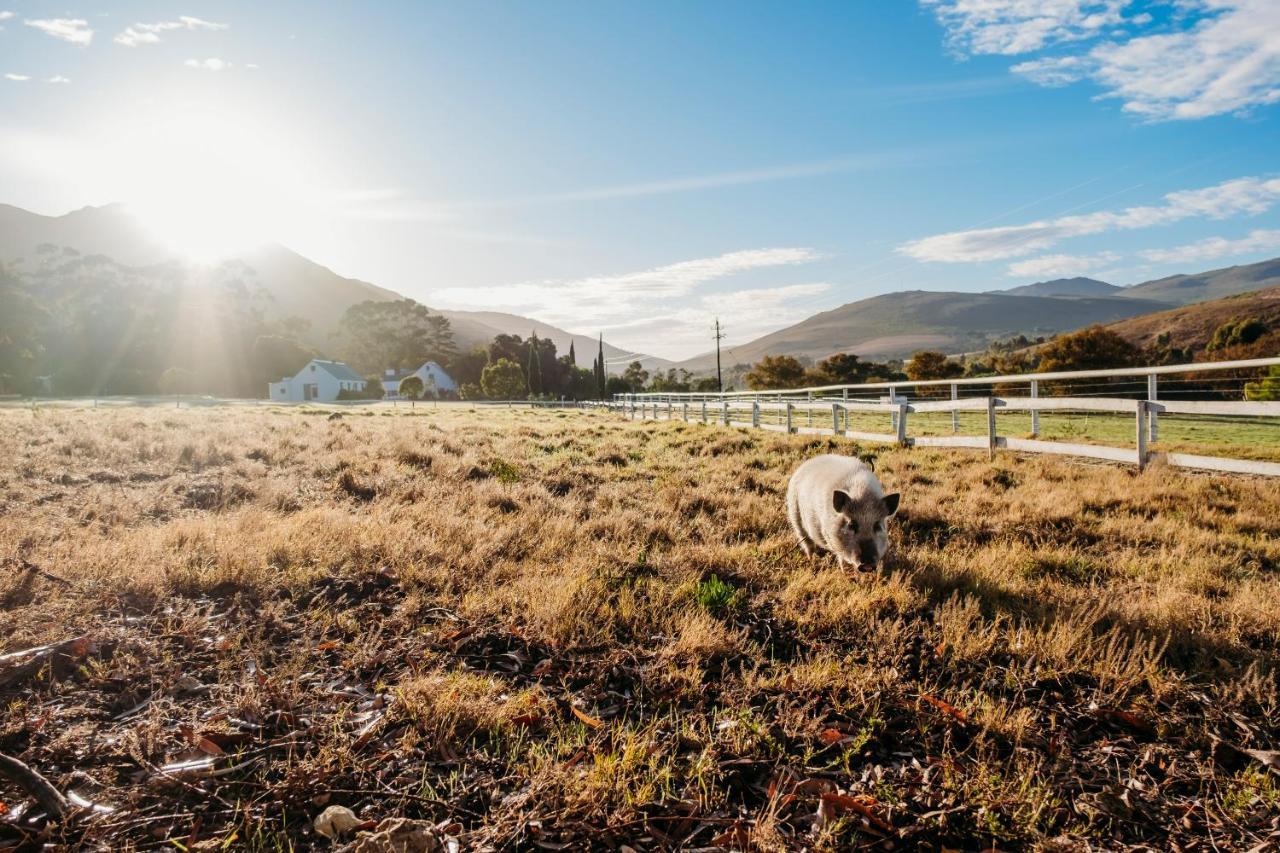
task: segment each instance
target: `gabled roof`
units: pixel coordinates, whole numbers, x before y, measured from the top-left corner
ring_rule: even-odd
[[[349,366],[342,362],[314,359],[311,363],[324,370],[336,379],[343,381],[350,381],[365,382],[363,378],[352,370]]]

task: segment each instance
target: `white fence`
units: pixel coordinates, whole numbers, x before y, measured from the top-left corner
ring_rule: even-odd
[[[947,380],[887,382],[774,391],[731,392],[722,394],[660,393],[617,395],[611,406],[629,417],[692,421],[806,434],[835,435],[866,441],[891,443],[903,446],[981,448],[993,454],[998,449],[1096,458],[1145,466],[1156,460],[1171,466],[1280,477],[1280,462],[1274,462],[1151,450],[1159,438],[1159,415],[1207,415],[1234,418],[1280,418],[1280,402],[1225,400],[1159,400],[1160,377],[1263,368],[1280,364],[1280,357],[1185,365],[982,377]],[[1127,414],[1133,418],[1133,447],[1124,447],[1040,440],[1039,414],[1044,411]],[[1135,400],[1116,396],[1041,396],[1042,383],[1126,379],[1145,380],[1145,393]],[[909,429],[914,413],[951,412],[951,435],[911,435]],[[997,412],[1029,412],[1031,438],[1017,438],[997,434]],[[875,413],[887,416],[890,432],[870,432],[850,429],[850,413]],[[961,398],[960,388],[1024,385],[1029,386],[1029,396],[999,396],[989,391],[983,396]],[[960,435],[961,412],[985,413],[985,429],[974,435]],[[949,386],[950,399],[913,399],[899,392]],[[1280,451],[1280,426],[1278,422],[1274,439]],[[831,426],[813,426],[815,417]],[[802,416],[806,425],[798,425],[797,414]]]

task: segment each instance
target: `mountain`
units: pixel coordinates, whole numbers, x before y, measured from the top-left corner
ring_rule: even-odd
[[[1019,334],[1037,336],[1069,331],[1097,323],[1105,324],[1164,311],[1173,307],[1220,299],[1280,285],[1280,257],[1258,263],[1160,279],[1122,288],[1088,278],[1062,279],[985,293],[907,291],[887,294],[855,302],[812,316],[794,325],[723,351],[728,364],[754,363],[765,355],[786,354],[818,360],[836,352],[853,352],[867,359],[905,358],[918,349],[936,349],[951,353],[980,350],[993,340]],[[676,364],[702,374],[714,368],[714,351]]]
[[[1074,277],[1040,282],[992,292],[1003,293],[1013,295],[1063,297],[1076,296],[1096,296],[1101,297],[1119,295],[1126,289],[1101,281],[1084,277]]]
[[[0,204],[0,261],[31,272],[54,259],[64,263],[70,251],[84,256],[103,255],[125,266],[154,268],[163,264],[194,279],[202,276],[204,269],[183,263],[151,236],[144,225],[122,204],[83,208],[60,216],[43,216],[13,206]],[[305,342],[323,351],[332,344],[332,335],[345,309],[361,301],[403,299],[401,294],[359,279],[345,277],[283,246],[269,243],[246,251],[219,263],[254,288],[261,287],[270,297],[266,313],[275,318],[300,317],[311,323]],[[524,317],[496,312],[441,311],[450,319],[458,348],[463,351],[485,345],[501,332],[526,337],[531,330],[556,342],[558,353],[566,353],[572,339],[581,366],[589,366],[597,351],[598,341]],[[605,343],[605,352],[613,371],[621,372],[630,353]],[[647,367],[670,364],[650,356],[645,362]]]
[[[479,345],[485,344],[498,334],[509,334],[527,338],[531,331],[540,338],[553,340],[558,355],[566,354],[572,341],[579,366],[588,367],[598,352],[599,342],[595,337],[571,333],[557,327],[525,317],[501,312],[441,310],[441,314],[449,319],[461,349],[463,336],[482,338]],[[618,372],[624,370],[629,359],[642,359],[647,370],[665,369],[672,365],[670,361],[621,349],[605,342],[604,352],[611,371]]]
[[[1257,319],[1269,330],[1258,343],[1259,355],[1280,355],[1280,286],[1252,292],[1232,295],[1218,299],[1131,318],[1110,324],[1110,328],[1137,346],[1145,348],[1157,343],[1165,335],[1170,344],[1198,358],[1204,352],[1214,333],[1222,324],[1241,319]]]
[[[1124,289],[1121,296],[1155,300],[1178,305],[1184,305],[1216,299],[1237,294],[1251,292],[1280,284],[1280,257],[1251,264],[1235,266],[1199,273],[1177,275],[1142,283]]]
[[[867,359],[903,358],[920,349],[936,349],[951,353],[983,349],[989,341],[1018,334],[1046,335],[1168,308],[1165,303],[1135,298],[1018,296],[1005,293],[976,293],[909,291],[887,294],[855,302],[813,316],[792,326],[724,351],[726,363],[754,363],[767,354],[786,354],[818,360],[837,352],[853,352]],[[698,372],[714,368],[714,353],[707,353],[675,365]]]
[[[143,224],[122,205],[112,204],[99,207],[87,207],[56,217],[39,215],[10,205],[0,204],[0,261],[33,261],[40,246],[71,247],[86,255],[106,255],[121,263],[132,266],[150,265],[167,260],[171,254],[148,234]]]

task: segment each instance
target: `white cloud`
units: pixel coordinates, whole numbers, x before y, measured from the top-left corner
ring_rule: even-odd
[[[1033,53],[1047,47],[1092,39],[1092,46],[1068,48],[1063,53],[1030,59],[1012,66],[1013,71],[1040,85],[1061,86],[1087,79],[1103,87],[1105,97],[1121,99],[1124,110],[1148,120],[1196,119],[1215,115],[1244,112],[1253,107],[1280,102],[1280,4],[1272,0],[1175,0],[1172,20],[1160,24],[1147,12],[1122,19],[1130,0],[921,0],[948,30],[948,43],[961,53],[1015,55]]]
[[[52,77],[46,78],[46,82],[53,84],[64,84],[70,82],[69,78],[61,75],[56,75]]]
[[[94,32],[88,25],[87,20],[58,18],[59,19],[47,19],[25,20],[26,25],[42,31],[51,36],[81,46],[87,46],[91,43]]]
[[[680,262],[637,272],[558,281],[530,282],[491,287],[441,289],[430,294],[432,304],[453,308],[516,311],[568,328],[616,330],[610,338],[621,345],[652,351],[656,335],[665,349],[679,345],[677,325],[697,322],[699,330],[714,313],[744,318],[742,322],[764,322],[772,328],[788,322],[778,311],[781,303],[826,291],[827,284],[810,284],[727,293],[697,294],[699,288],[714,281],[754,270],[791,266],[816,261],[823,256],[808,248],[774,248],[733,252],[713,257]],[[698,340],[707,337],[700,330]]]
[[[1208,260],[1229,256],[1235,256],[1280,249],[1280,230],[1255,229],[1243,238],[1233,240],[1220,237],[1213,237],[1186,245],[1164,249],[1147,250],[1140,253],[1147,260],[1158,263],[1181,263]]]
[[[1054,278],[1059,277],[1072,277],[1086,274],[1115,263],[1120,257],[1112,252],[1104,252],[1094,255],[1078,255],[1058,254],[1046,255],[1010,264],[1007,271],[1008,275],[1014,277]]]
[[[938,20],[948,31],[948,44],[960,53],[1014,55],[1036,51],[1051,45],[1091,38],[1122,21],[1121,11],[1129,0],[921,0],[923,6],[932,9]]]
[[[134,23],[115,36],[114,41],[125,46],[133,47],[144,44],[153,44],[161,41],[160,34],[164,32],[181,29],[192,30],[225,30],[229,26],[225,24],[212,22],[189,16],[179,16],[177,20],[163,21],[151,23]]]
[[[5,73],[5,78],[12,81],[21,82],[27,81],[30,79],[29,75],[25,75],[13,73]]]
[[[4,21],[12,18],[16,15],[11,11],[0,10],[0,21]]]
[[[221,71],[231,67],[231,63],[215,57],[202,60],[193,59],[189,59],[184,62],[184,66],[211,71]]]
[[[989,261],[1028,255],[1048,248],[1065,239],[1116,230],[1142,229],[1198,217],[1221,219],[1240,214],[1256,214],[1264,212],[1280,199],[1280,178],[1245,177],[1204,188],[1169,193],[1164,198],[1164,204],[1132,207],[1121,210],[1066,216],[1019,225],[951,232],[913,240],[899,246],[896,251],[920,261],[961,262]]]

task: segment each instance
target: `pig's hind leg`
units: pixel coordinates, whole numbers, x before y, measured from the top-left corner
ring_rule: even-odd
[[[806,556],[812,557],[820,550],[805,531],[802,521],[797,500],[792,493],[788,493],[787,506],[788,519],[798,540],[799,547]]]

